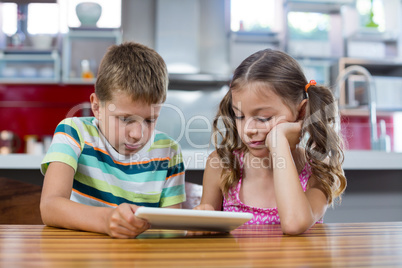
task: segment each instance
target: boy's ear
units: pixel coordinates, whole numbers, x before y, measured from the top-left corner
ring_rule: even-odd
[[[98,98],[95,93],[92,93],[90,96],[91,109],[95,117],[99,120],[100,112],[100,102]]]
[[[298,115],[297,120],[301,120],[304,119],[306,112],[306,107],[308,99],[304,99],[299,105],[297,109],[298,113]]]

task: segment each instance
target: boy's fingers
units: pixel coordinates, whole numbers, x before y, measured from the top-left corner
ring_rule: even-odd
[[[137,206],[127,204],[121,204],[117,209],[119,216],[122,219],[119,224],[120,225],[131,231],[136,232],[140,232],[144,231],[149,228],[149,225],[147,221],[135,217],[133,208],[131,207],[133,206],[136,208]]]
[[[131,230],[126,228],[122,226],[116,226],[112,231],[112,237],[119,238],[134,238],[141,233],[135,230]]]
[[[135,211],[140,207],[135,205],[129,204],[131,205],[128,205],[131,212],[132,217],[131,215],[127,220],[130,224],[136,227],[136,228],[145,229],[145,230],[149,228],[149,224],[148,221],[141,219],[135,216]]]

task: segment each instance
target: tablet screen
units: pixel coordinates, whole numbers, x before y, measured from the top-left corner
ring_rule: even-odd
[[[150,223],[152,229],[161,229],[184,230],[209,231],[230,232],[253,218],[251,213],[230,212],[222,211],[196,210],[184,209],[159,208],[139,207],[136,212],[135,215],[140,218],[145,219]]]

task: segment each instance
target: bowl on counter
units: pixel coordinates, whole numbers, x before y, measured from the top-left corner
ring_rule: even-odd
[[[16,68],[12,67],[4,67],[1,71],[1,77],[6,78],[14,78],[18,76],[18,70]]]
[[[38,74],[40,78],[53,78],[54,76],[54,70],[52,68],[48,67],[44,67],[40,69],[39,68]]]
[[[37,72],[36,68],[27,66],[22,68],[21,68],[20,72],[20,76],[23,78],[36,78],[37,76]]]
[[[30,37],[31,43],[33,48],[38,49],[44,50],[52,48],[53,42],[53,37],[52,35],[44,34],[36,34],[31,36]]]

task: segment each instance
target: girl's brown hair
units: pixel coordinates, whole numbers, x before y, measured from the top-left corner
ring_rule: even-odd
[[[168,74],[165,62],[159,54],[152,49],[140,44],[132,42],[126,42],[119,45],[112,45],[102,59],[98,72],[95,87],[95,92],[97,96],[102,102],[112,100],[112,93],[118,90],[125,92],[135,100],[143,101],[149,104],[156,104],[163,103],[166,99],[166,93],[168,85]]]
[[[213,124],[214,132],[219,134],[214,137],[215,145],[223,166],[222,177],[222,186],[225,196],[231,186],[238,184],[241,167],[236,152],[246,151],[246,147],[242,142],[237,132],[232,104],[232,91],[241,89],[245,84],[253,82],[263,83],[277,94],[291,110],[295,112],[296,107],[306,98],[305,87],[308,83],[300,66],[295,59],[283,52],[267,49],[255,53],[248,57],[236,68],[231,82],[230,89],[220,104],[218,112]],[[346,180],[341,166],[343,162],[342,140],[338,133],[336,121],[339,117],[335,98],[329,88],[312,84],[308,89],[308,100],[306,105],[301,137],[306,140],[305,151],[305,159],[311,165],[312,173],[320,183],[322,191],[326,194],[330,205],[335,198],[339,198],[346,187]],[[224,128],[222,129],[221,122]]]

